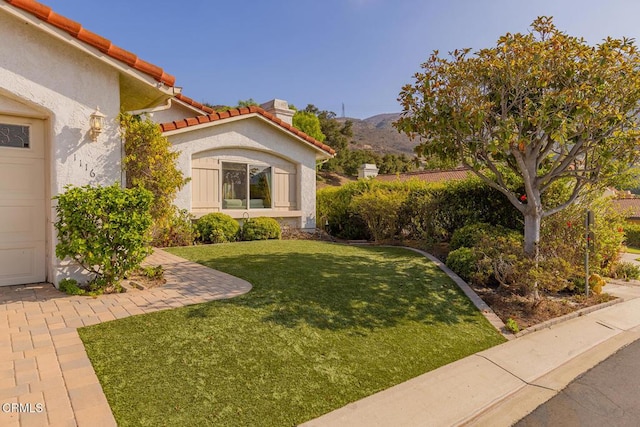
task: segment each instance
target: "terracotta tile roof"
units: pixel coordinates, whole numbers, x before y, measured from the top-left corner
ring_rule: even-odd
[[[200,103],[188,97],[181,94],[176,94],[175,98],[208,114],[212,114],[216,112],[215,110]]]
[[[82,25],[76,22],[56,13],[49,7],[33,0],[4,0],[9,4],[15,7],[23,10],[33,15],[39,19],[49,24],[66,32],[75,38],[97,49],[103,53],[117,60],[122,62],[135,69],[151,76],[156,80],[169,86],[174,86],[175,82],[175,77],[164,72],[162,68],[145,61],[139,58],[134,54],[123,49],[111,43],[111,41],[83,28]]]
[[[329,154],[334,155],[335,150],[294,127],[261,108],[256,106],[245,107],[232,109],[224,112],[217,112],[212,109],[194,101],[187,97],[179,94],[176,98],[180,100],[204,111],[212,111],[206,115],[160,124],[161,132],[166,132],[180,129],[200,124],[218,121],[238,116],[252,114],[257,114],[269,120],[310,144],[321,149]]]
[[[624,212],[628,218],[640,218],[640,198],[625,198],[623,199],[613,199],[612,201],[614,205],[619,212]]]
[[[434,171],[423,171],[389,175],[379,175],[374,178],[383,181],[393,181],[397,180],[402,181],[406,181],[411,179],[415,179],[427,182],[440,182],[456,180],[463,180],[472,175],[471,171],[465,168],[455,168],[457,169]]]

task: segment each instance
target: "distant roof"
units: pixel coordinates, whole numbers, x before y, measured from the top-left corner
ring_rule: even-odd
[[[115,45],[111,41],[85,29],[81,24],[63,16],[53,12],[51,8],[34,0],[5,0],[5,2],[16,8],[23,10],[33,15],[46,23],[64,31],[80,41],[98,50],[112,58],[122,62],[139,71],[151,76],[156,80],[168,86],[174,87],[175,82],[175,77],[164,72],[162,68],[142,60],[134,54]]]
[[[398,180],[402,182],[412,179],[428,182],[440,182],[466,179],[473,174],[468,168],[456,168],[454,169],[446,170],[426,171],[408,172],[408,173],[384,175],[377,175],[375,179],[383,181],[394,181]]]
[[[627,218],[640,219],[640,198],[624,198],[620,199],[613,199],[612,201],[617,210],[626,213]]]
[[[317,140],[259,107],[254,106],[238,108],[233,108],[227,111],[221,112],[217,112],[201,104],[197,105],[193,105],[188,101],[196,102],[185,96],[175,97],[184,102],[204,111],[211,111],[211,113],[190,118],[159,124],[162,132],[174,131],[192,126],[204,124],[223,120],[239,116],[252,114],[261,116],[277,125],[292,134],[302,139],[309,144],[331,155],[335,155],[335,150],[329,146]]]

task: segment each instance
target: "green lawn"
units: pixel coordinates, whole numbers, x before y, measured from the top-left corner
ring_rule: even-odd
[[[355,247],[309,241],[263,241],[170,249],[169,252],[249,280],[255,287],[247,294],[230,300],[213,302],[128,318],[80,329],[81,336],[119,425],[124,426],[201,426],[205,425],[252,426],[291,426],[308,420],[453,361],[503,342],[504,338],[492,327],[448,277],[433,264],[418,254],[398,248]]]
[[[625,249],[625,252],[635,254],[640,254],[640,249],[638,248],[628,247],[628,245]]]

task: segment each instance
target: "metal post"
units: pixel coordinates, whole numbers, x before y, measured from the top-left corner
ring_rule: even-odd
[[[593,212],[587,209],[585,221],[585,239],[586,243],[585,258],[585,292],[587,299],[589,296],[589,260],[590,238],[590,226],[593,219]]]

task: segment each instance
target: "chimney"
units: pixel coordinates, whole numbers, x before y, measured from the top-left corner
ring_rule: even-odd
[[[276,117],[280,119],[284,122],[292,126],[292,119],[295,112],[294,110],[289,109],[287,101],[278,99],[274,99],[260,105],[261,108],[272,114]]]
[[[362,164],[358,169],[358,177],[359,179],[376,177],[378,174],[379,170],[376,166],[376,164]]]

